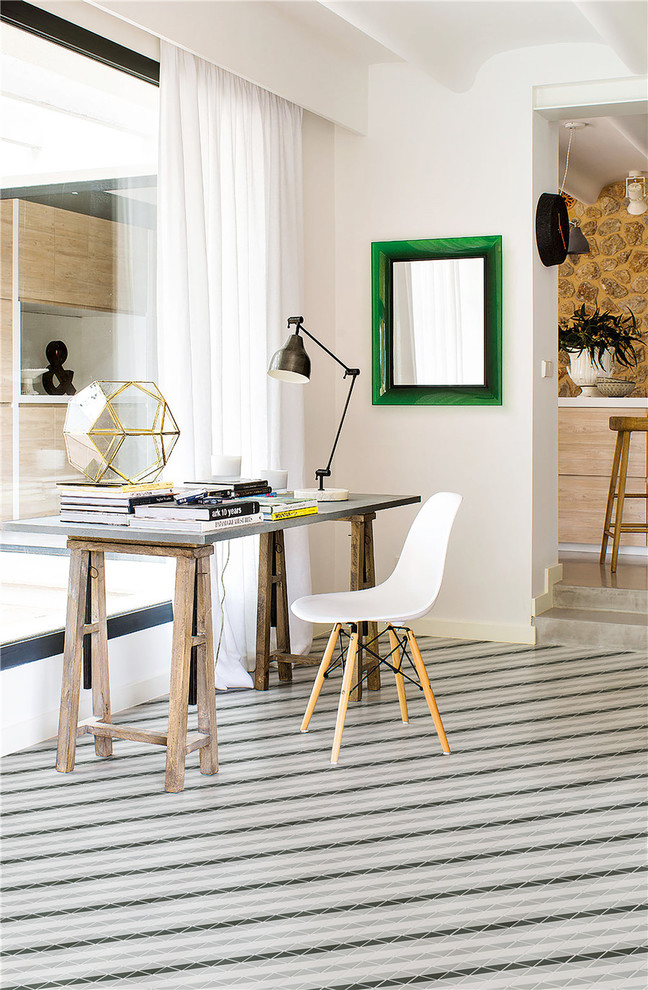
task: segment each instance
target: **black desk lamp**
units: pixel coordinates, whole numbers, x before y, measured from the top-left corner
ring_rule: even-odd
[[[360,372],[358,368],[349,368],[303,326],[303,316],[288,318],[288,328],[296,327],[283,346],[272,357],[267,375],[282,381],[304,384],[310,380],[311,363],[305,348],[300,332],[305,334],[339,364],[344,368],[344,378],[351,377],[351,383],[333,445],[326,468],[316,469],[315,475],[318,480],[318,488],[299,491],[298,495],[322,501],[348,500],[349,492],[345,489],[324,489],[324,478],[331,476],[331,465],[356,379]]]

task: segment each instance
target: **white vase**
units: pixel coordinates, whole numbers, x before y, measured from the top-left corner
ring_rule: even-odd
[[[612,359],[609,351],[605,351],[602,355],[600,365],[594,365],[586,351],[582,351],[580,354],[570,353],[570,369],[569,374],[574,384],[579,385],[584,395],[594,395],[596,391],[596,378],[601,377],[609,377],[612,369]]]

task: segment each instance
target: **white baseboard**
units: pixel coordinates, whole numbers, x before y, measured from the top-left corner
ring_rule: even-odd
[[[515,643],[530,645],[535,645],[535,628],[531,626],[509,624],[483,623],[445,620],[425,617],[414,622],[412,627],[417,635],[470,640]],[[330,625],[322,624],[315,624],[313,628],[314,638],[327,637],[331,629]]]
[[[527,645],[535,645],[535,628],[530,625],[469,622],[438,619],[430,617],[425,617],[414,622],[412,627],[417,635],[480,641],[515,643]]]
[[[560,562],[545,569],[544,586],[544,592],[532,599],[533,616],[537,616],[553,607],[553,586],[563,579],[563,566]]]

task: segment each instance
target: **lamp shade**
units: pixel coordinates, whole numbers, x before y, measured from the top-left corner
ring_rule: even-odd
[[[298,334],[291,334],[283,347],[276,351],[271,360],[268,370],[269,376],[282,381],[297,383],[305,383],[310,380],[311,364],[302,339]]]
[[[591,252],[590,246],[579,226],[570,221],[570,228],[567,254],[583,254]]]

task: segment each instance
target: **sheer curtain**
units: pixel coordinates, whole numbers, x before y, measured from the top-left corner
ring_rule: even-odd
[[[212,453],[241,454],[243,476],[257,476],[262,468],[287,468],[290,486],[303,486],[303,402],[301,388],[283,386],[266,375],[270,355],[285,341],[287,317],[302,312],[302,240],[301,109],[197,57],[162,41],[160,92],[161,111],[158,213],[158,330],[160,386],[180,427],[181,436],[168,468],[175,482],[209,479]],[[215,636],[220,642],[216,672],[218,687],[252,686],[246,668],[251,666],[255,651],[258,538],[250,537],[217,544],[213,571]],[[290,598],[310,592],[310,578],[306,529],[286,533]],[[304,652],[310,646],[311,626],[291,620],[292,652]],[[225,597],[221,626],[219,600]]]
[[[423,385],[483,384],[483,334],[483,258],[467,258],[459,260],[441,260],[399,262],[393,266],[394,310],[394,331],[396,343],[394,378],[396,384],[417,383]]]

